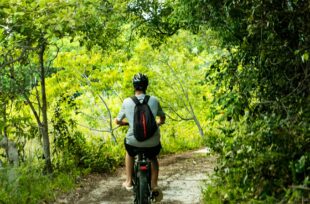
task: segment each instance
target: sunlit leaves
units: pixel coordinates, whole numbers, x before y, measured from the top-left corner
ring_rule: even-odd
[[[164,38],[167,36],[171,36],[177,32],[180,27],[178,22],[174,18],[173,14],[174,10],[171,5],[174,4],[173,1],[162,1],[158,0],[150,1],[133,0],[128,2],[128,10],[131,15],[133,23],[137,29],[138,34],[141,36],[147,36],[153,39],[152,43],[157,44],[161,44],[160,39]]]
[[[220,138],[212,144],[223,144],[231,152],[236,149],[240,149],[239,154],[230,159],[223,156],[223,168],[220,172],[221,178],[218,184],[223,184],[222,192],[215,191],[223,195],[222,202],[231,199],[248,199],[253,195],[257,199],[264,199],[268,200],[266,195],[273,195],[277,191],[277,197],[283,195],[283,185],[287,187],[291,183],[302,183],[309,170],[302,169],[304,175],[295,176],[290,167],[298,168],[300,159],[306,154],[298,148],[307,149],[309,137],[303,137],[309,134],[309,130],[299,124],[309,123],[309,114],[299,115],[301,109],[309,113],[309,82],[309,55],[309,1],[268,1],[264,2],[254,1],[208,1],[196,0],[184,1],[180,0],[174,7],[174,11],[179,14],[176,19],[185,27],[193,31],[203,30],[204,26],[210,26],[219,31],[224,42],[224,46],[229,47],[228,54],[222,55],[206,72],[206,79],[209,84],[214,84],[214,105],[220,105],[230,123],[234,124],[237,119],[242,120],[242,116],[247,114],[247,122],[242,123],[233,130],[234,135],[228,133],[231,131],[224,131],[224,135],[233,139]],[[288,200],[297,202],[303,199],[299,190],[292,190],[293,197]],[[249,139],[243,139],[243,134],[252,133],[254,124],[263,122],[264,127],[258,127],[254,133],[249,135]],[[255,150],[241,155],[243,143],[250,145]],[[255,172],[258,166],[262,166],[267,163],[271,167]],[[248,129],[244,132],[236,132],[242,129],[244,124]],[[247,163],[250,159],[255,167],[251,168]],[[289,167],[288,160],[295,164]],[[227,168],[233,173],[227,174]],[[286,176],[293,179],[282,179]],[[252,184],[250,180],[258,180]],[[260,147],[254,148],[258,143]],[[250,173],[254,168],[254,174]],[[228,176],[223,179],[224,174]],[[255,186],[258,190],[253,190]]]

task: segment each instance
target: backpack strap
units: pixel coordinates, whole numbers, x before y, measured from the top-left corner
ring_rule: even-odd
[[[147,104],[149,100],[150,96],[149,95],[145,95],[143,102],[145,104]]]
[[[131,98],[136,105],[139,104],[140,104],[140,102],[136,96],[131,96]]]
[[[137,97],[136,96],[132,96],[130,97],[136,105],[139,104],[141,104]],[[149,100],[150,96],[149,95],[145,95],[144,99],[142,103],[145,104],[147,104]]]

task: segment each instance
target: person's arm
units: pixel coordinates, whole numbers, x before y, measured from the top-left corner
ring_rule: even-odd
[[[126,117],[125,110],[125,100],[122,105],[122,107],[118,115],[115,119],[116,120],[114,120],[116,124],[120,126],[125,126],[130,124],[126,121],[124,121],[125,117]]]
[[[116,117],[115,119],[115,123],[120,126],[126,126],[130,124],[126,121],[123,120],[119,121]]]
[[[163,124],[165,124],[166,117],[164,114],[163,116],[159,116],[159,121],[157,121],[157,125],[159,126]]]
[[[157,121],[157,125],[159,126],[165,123],[166,117],[164,111],[163,111],[161,106],[159,102],[158,104],[158,109],[157,116],[159,117],[159,121]]]

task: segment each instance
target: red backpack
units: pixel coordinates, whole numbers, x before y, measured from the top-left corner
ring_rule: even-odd
[[[140,102],[136,96],[132,96],[131,98],[136,105],[135,108],[134,113],[134,117],[133,130],[135,138],[139,141],[144,141],[148,139],[154,135],[158,127],[154,116],[148,104],[148,101],[150,97],[149,95],[145,95],[145,97],[142,103],[140,103]]]

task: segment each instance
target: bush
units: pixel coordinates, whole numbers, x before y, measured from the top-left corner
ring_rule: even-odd
[[[25,164],[20,167],[16,168],[5,168],[1,169],[0,176],[0,203],[13,204],[19,203],[20,204],[34,204],[39,203],[45,201],[49,201],[54,199],[58,193],[62,192],[66,192],[74,187],[75,183],[75,179],[79,174],[79,172],[73,170],[67,173],[55,173],[51,175],[42,175],[42,166],[38,165],[30,164]]]
[[[308,143],[307,142],[309,133],[307,128],[291,124],[290,129],[287,129],[289,123],[278,116],[273,115],[258,117],[254,122],[245,116],[243,121],[236,122],[232,122],[230,128],[224,128],[225,134],[218,136],[211,137],[206,142],[220,154],[219,165],[217,166],[213,180],[213,185],[207,187],[204,192],[205,200],[215,199],[224,202],[256,202],[271,203],[283,201],[291,203],[300,202],[304,199],[309,199],[309,186],[310,162],[309,151],[306,151]]]

